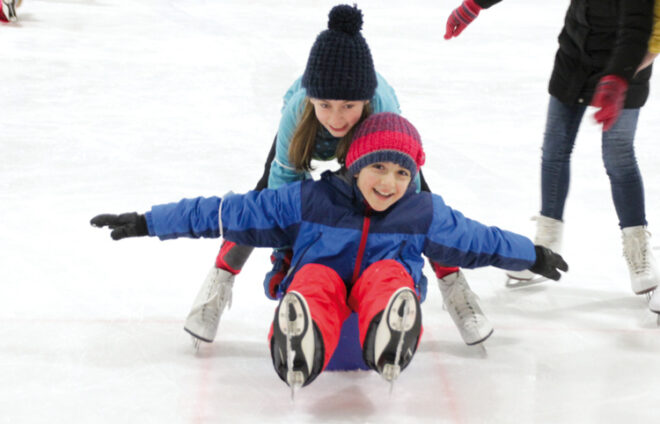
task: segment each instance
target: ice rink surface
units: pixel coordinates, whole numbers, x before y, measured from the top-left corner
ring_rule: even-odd
[[[302,73],[310,47],[336,1],[160,0],[26,0],[18,12],[20,23],[0,26],[0,374],[0,423],[323,423],[439,422],[458,423],[654,423],[660,419],[660,331],[643,298],[632,295],[608,183],[600,156],[600,130],[587,111],[573,156],[572,181],[565,217],[564,256],[572,268],[560,281],[512,291],[504,286],[504,271],[494,268],[465,271],[496,331],[486,344],[487,357],[462,342],[432,281],[423,308],[425,332],[414,361],[397,382],[390,396],[388,384],[373,372],[325,373],[290,401],[289,392],[273,371],[265,339],[275,305],[263,296],[262,277],[270,268],[267,248],[256,251],[235,283],[233,307],[224,315],[216,342],[195,353],[181,326],[217,250],[220,241],[135,239],[116,242],[87,222],[102,212],[146,211],[151,205],[194,196],[246,191],[256,184],[278,123],[282,97],[291,82]],[[471,218],[533,236],[532,216],[538,213],[540,148],[548,98],[547,85],[568,0],[508,0],[484,12],[458,39],[444,41],[444,22],[459,0],[358,1],[364,13],[364,32],[378,69],[397,91],[404,115],[420,129],[427,155],[425,174],[433,191]],[[645,181],[649,229],[660,246],[660,93],[655,85],[639,120],[636,148]]]

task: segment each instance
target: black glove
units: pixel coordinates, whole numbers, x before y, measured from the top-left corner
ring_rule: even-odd
[[[111,236],[113,240],[118,240],[129,237],[136,237],[149,235],[148,234],[146,219],[144,215],[134,212],[130,213],[124,213],[119,215],[109,214],[103,214],[95,216],[90,222],[92,226],[99,227],[104,227],[106,226],[113,230]]]
[[[553,280],[559,280],[561,276],[557,269],[565,272],[569,270],[567,264],[560,255],[545,247],[539,245],[535,245],[536,261],[529,269],[532,272]]]

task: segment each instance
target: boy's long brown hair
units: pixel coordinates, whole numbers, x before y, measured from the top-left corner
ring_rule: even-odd
[[[311,162],[313,156],[316,137],[321,125],[315,114],[314,107],[309,98],[305,98],[304,107],[300,121],[295,129],[289,149],[289,160],[297,172],[308,172],[312,171]],[[344,166],[346,155],[352,139],[353,134],[357,126],[372,113],[371,102],[364,104],[363,112],[359,120],[348,133],[339,140],[335,153],[338,162]]]

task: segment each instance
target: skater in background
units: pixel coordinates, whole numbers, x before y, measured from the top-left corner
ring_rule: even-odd
[[[603,124],[602,141],[602,157],[610,182],[613,201],[622,231],[623,251],[629,270],[632,289],[635,294],[651,293],[660,281],[660,276],[649,244],[642,177],[635,157],[634,140],[639,113],[648,96],[652,66],[636,72],[646,52],[652,29],[654,1],[650,0],[571,0],[567,13],[564,26],[559,36],[559,45],[549,85],[550,100],[542,149],[541,186],[542,201],[535,243],[560,252],[563,227],[563,214],[570,181],[570,159],[580,123],[589,104],[599,109],[594,116],[596,121]],[[466,0],[448,18],[446,39],[459,35],[477,16],[482,7],[489,7],[498,1]],[[513,278],[527,281],[535,276],[529,272],[507,274]],[[657,295],[650,306],[653,311],[660,312],[660,299]]]
[[[638,72],[650,66],[653,62],[660,52],[660,1],[656,0],[654,5],[653,26],[652,35],[649,41],[649,48],[637,71]],[[655,289],[650,299],[649,304],[650,311],[660,314],[660,290]]]
[[[145,214],[98,215],[90,222],[96,227],[111,227],[113,236],[157,236],[162,240],[183,237],[220,237],[244,245],[278,248],[292,246],[292,270],[279,286],[284,294],[275,312],[269,340],[273,365],[280,378],[293,388],[307,385],[317,377],[327,365],[337,346],[342,325],[352,312],[357,312],[360,344],[365,363],[392,382],[410,362],[418,345],[422,330],[420,300],[423,290],[422,275],[423,255],[439,262],[471,268],[491,265],[512,270],[527,269],[553,279],[561,278],[558,270],[567,271],[568,267],[560,256],[520,235],[478,223],[447,206],[439,195],[417,191],[413,181],[425,159],[420,136],[411,123],[395,113],[372,114],[359,125],[347,153],[344,167],[333,173],[326,170],[320,181],[308,180],[245,194],[206,198],[184,199],[179,202],[154,206]]]
[[[17,20],[16,12],[16,8],[21,5],[22,0],[0,0],[2,2],[0,10],[0,22],[16,22]]]
[[[362,13],[356,6],[338,5],[329,12],[328,29],[320,33],[312,46],[304,74],[286,92],[279,128],[266,161],[263,175],[254,189],[278,188],[286,184],[310,178],[311,159],[326,161],[336,159],[341,163],[345,156],[354,127],[373,112],[387,112],[400,113],[398,101],[394,92],[384,78],[375,72],[370,50],[360,31],[362,26]],[[225,240],[213,266],[200,289],[184,327],[197,340],[212,342],[217,332],[218,324],[225,305],[230,302],[234,278],[241,270],[254,248]],[[462,272],[457,268],[444,266],[436,262],[431,262],[448,310],[466,344],[480,343],[492,334],[493,328],[484,315]],[[274,251],[271,257],[274,269],[265,277],[264,288],[267,296],[274,299],[278,296],[278,286],[287,273],[291,262],[291,251],[286,247]],[[414,178],[418,189],[430,191],[421,173]]]

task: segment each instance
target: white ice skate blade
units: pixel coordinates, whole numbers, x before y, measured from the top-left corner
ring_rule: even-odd
[[[400,362],[404,339],[407,331],[411,329],[414,323],[416,310],[415,308],[411,308],[410,304],[415,301],[411,298],[412,294],[403,292],[400,296],[403,302],[403,315],[392,314],[388,317],[390,328],[401,332],[397,346],[394,364],[384,364],[381,374],[390,384],[389,393],[393,393],[394,382],[400,375],[401,369]]]
[[[289,370],[287,373],[287,383],[289,384],[291,391],[291,401],[295,401],[295,394],[297,390],[301,388],[304,382],[304,374],[300,371],[295,371]]]
[[[534,285],[545,282],[549,280],[547,277],[539,276],[535,277],[531,279],[517,279],[507,275],[507,279],[504,285],[508,288],[519,288],[526,287]]]
[[[193,336],[191,336],[192,340],[193,347],[195,352],[199,352],[201,341],[200,339]]]
[[[478,343],[473,345],[470,345],[473,350],[478,353],[479,356],[484,359],[488,358],[488,353],[483,342]]]

